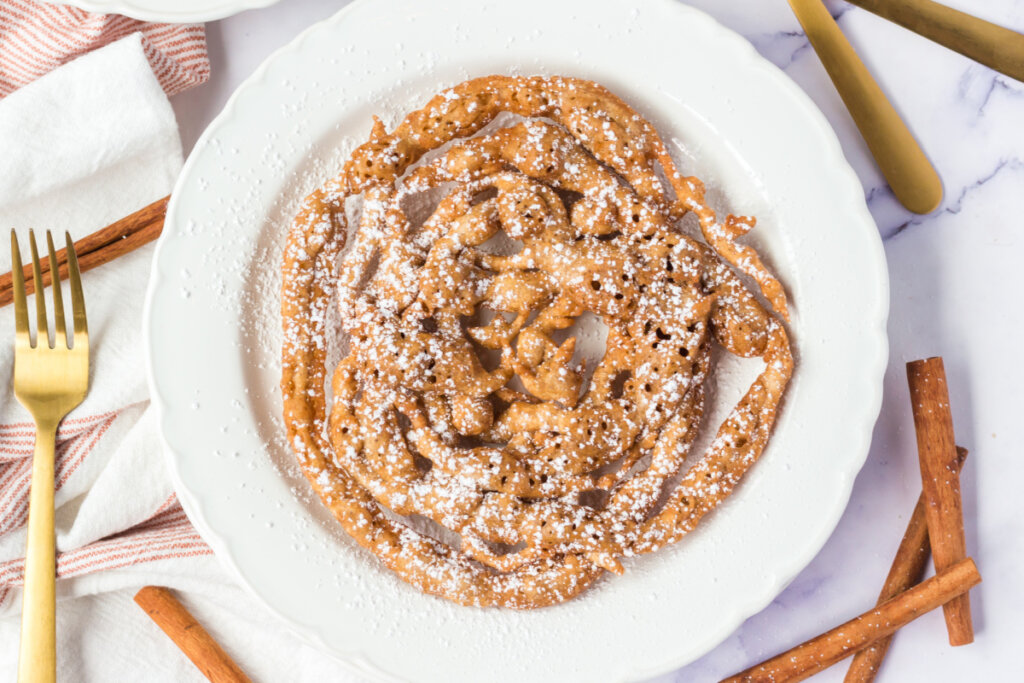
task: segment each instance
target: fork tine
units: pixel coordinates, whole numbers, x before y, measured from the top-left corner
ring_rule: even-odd
[[[50,348],[44,289],[34,231],[30,229],[29,234],[30,244],[33,266],[34,289],[35,293],[37,326],[36,341],[36,349],[43,343]]]
[[[62,289],[57,260],[51,231],[47,230],[46,234],[49,257],[49,265],[53,290],[53,300],[55,321],[54,348],[67,347],[67,342],[65,316],[62,295]]]
[[[16,232],[12,228],[11,233],[12,275],[14,295],[16,339],[19,343],[28,341],[28,324],[27,305],[22,261]]]
[[[80,344],[79,335],[87,336],[87,326],[85,304],[77,255],[70,234],[66,232],[66,244],[73,313],[73,318],[75,338],[74,342],[76,346]]]

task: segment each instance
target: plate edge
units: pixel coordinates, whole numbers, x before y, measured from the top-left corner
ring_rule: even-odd
[[[769,74],[818,122],[827,144],[826,150],[836,171],[847,179],[846,185],[859,191],[850,201],[849,209],[858,215],[862,223],[876,228],[867,237],[876,252],[878,296],[873,332],[879,350],[872,361],[865,361],[865,376],[875,378],[872,402],[864,412],[864,436],[857,449],[863,452],[857,469],[841,479],[843,494],[836,497],[837,504],[831,515],[824,515],[823,534],[809,543],[810,553],[776,574],[777,578],[762,596],[732,610],[731,618],[724,620],[725,626],[705,639],[711,643],[700,655],[674,658],[634,671],[617,682],[622,683],[664,674],[696,661],[722,643],[748,619],[763,610],[811,563],[834,532],[848,504],[856,477],[866,461],[870,449],[872,429],[880,411],[883,394],[883,379],[888,360],[887,324],[889,309],[889,281],[884,248],[875,223],[868,210],[859,179],[845,157],[837,135],[817,105],[784,71],[760,55],[744,37],[701,10],[672,0],[659,0],[663,6],[682,13],[692,20],[703,21],[735,45],[744,62]],[[165,437],[166,405],[158,393],[155,381],[150,339],[152,302],[159,283],[159,263],[165,238],[161,235],[154,254],[151,279],[147,288],[143,319],[143,341],[146,353],[147,380],[160,428],[160,438],[175,488],[189,518],[209,544],[220,551],[215,554],[243,588],[302,639],[315,645],[355,672],[384,681],[399,680],[372,662],[360,651],[341,653],[316,633],[296,630],[292,620],[264,601],[252,588],[225,549],[218,536],[207,527],[200,505],[184,489],[170,446]],[[237,88],[197,141],[182,169],[171,196],[166,222],[171,225],[177,209],[176,196],[196,155],[218,129],[234,116],[237,101],[243,93],[259,85],[264,79],[269,66],[283,55],[297,51],[315,34],[344,19],[354,7],[369,4],[369,0],[356,0],[329,17],[312,25],[272,53]]]

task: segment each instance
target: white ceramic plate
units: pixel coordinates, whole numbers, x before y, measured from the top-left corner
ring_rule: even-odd
[[[371,677],[428,681],[631,681],[680,667],[708,651],[779,593],[819,550],[839,519],[866,454],[880,399],[886,348],[887,275],[880,240],[864,204],[862,190],[824,118],[800,90],[739,37],[698,12],[669,0],[642,3],[480,0],[375,0],[355,3],[272,56],[237,92],[194,149],[174,193],[155,263],[146,319],[152,387],[177,487],[191,519],[240,581],[297,631]],[[648,115],[670,141],[685,169],[705,178],[719,207],[760,216],[751,237],[780,275],[791,296],[798,366],[769,449],[730,499],[679,545],[630,562],[625,576],[604,580],[580,598],[561,606],[523,613],[465,608],[421,594],[378,566],[374,558],[350,541],[311,494],[281,436],[278,357],[278,252],[298,200],[337,171],[339,159],[368,134],[371,114],[381,114],[389,126],[445,85],[492,72],[557,73],[596,79]],[[716,413],[735,401],[757,367],[738,366],[720,374]]]
[[[92,12],[120,14],[145,21],[179,23],[196,23],[221,19],[249,9],[266,7],[280,0],[58,0],[59,4],[66,4]]]

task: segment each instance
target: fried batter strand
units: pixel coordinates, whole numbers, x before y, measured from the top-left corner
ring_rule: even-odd
[[[605,571],[622,572],[621,558],[652,551],[680,539],[730,493],[766,446],[794,362],[782,320],[788,317],[783,288],[751,248],[734,241],[754,226],[754,218],[729,216],[721,223],[705,202],[702,182],[680,175],[655,129],[628,105],[596,83],[567,78],[493,76],[467,81],[434,97],[390,133],[376,120],[369,140],[353,152],[340,175],[308,197],[289,235],[283,266],[283,390],[285,423],[300,464],[317,493],[351,535],[410,584],[462,604],[533,609],[576,596]],[[687,471],[681,471],[701,422],[713,341],[734,355],[763,358],[766,368],[722,424],[709,450]],[[591,369],[574,362],[576,339],[564,332],[588,311],[608,327],[605,355]],[[331,405],[327,399],[327,310],[339,304],[349,352],[333,371]],[[418,533],[385,512],[423,517],[462,536],[455,548]],[[405,214],[406,199],[429,190],[445,194],[422,225]],[[347,253],[346,199],[360,195],[363,212]],[[704,243],[683,233],[677,223],[688,212],[699,218]],[[504,111],[521,119],[487,134],[480,131]],[[743,285],[736,270],[753,278],[771,310]],[[422,164],[425,153],[445,147]],[[497,240],[515,248],[495,250]]]

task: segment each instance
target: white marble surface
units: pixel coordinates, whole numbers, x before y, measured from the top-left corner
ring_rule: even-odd
[[[977,643],[956,650],[947,646],[941,613],[928,614],[900,632],[886,662],[881,681],[1020,681],[1016,658],[1024,631],[1024,523],[1018,513],[1018,482],[1024,481],[1024,460],[1015,443],[1024,384],[1015,342],[1024,330],[1024,309],[1018,303],[1024,280],[1024,90],[1024,86],[841,1],[829,4],[843,29],[928,152],[945,182],[945,200],[937,213],[921,217],[906,212],[894,200],[785,0],[688,0],[748,38],[764,56],[784,69],[816,101],[838,133],[847,157],[858,174],[887,249],[892,286],[891,355],[884,400],[868,462],[858,478],[849,506],[832,538],[808,568],[773,603],[700,661],[657,681],[714,681],[810,637],[872,606],[920,488],[904,368],[907,359],[944,355],[951,390],[958,442],[972,450],[963,478],[968,548],[981,569],[985,582],[972,593]],[[207,26],[214,75],[210,83],[173,99],[187,151],[236,87],[264,58],[314,21],[328,16],[347,3],[324,0],[288,0],[270,8],[251,11]],[[1024,0],[944,0],[949,4],[1024,31]],[[841,680],[846,668],[841,664],[815,678],[823,682]],[[828,216],[822,216],[822,230],[829,230]]]

